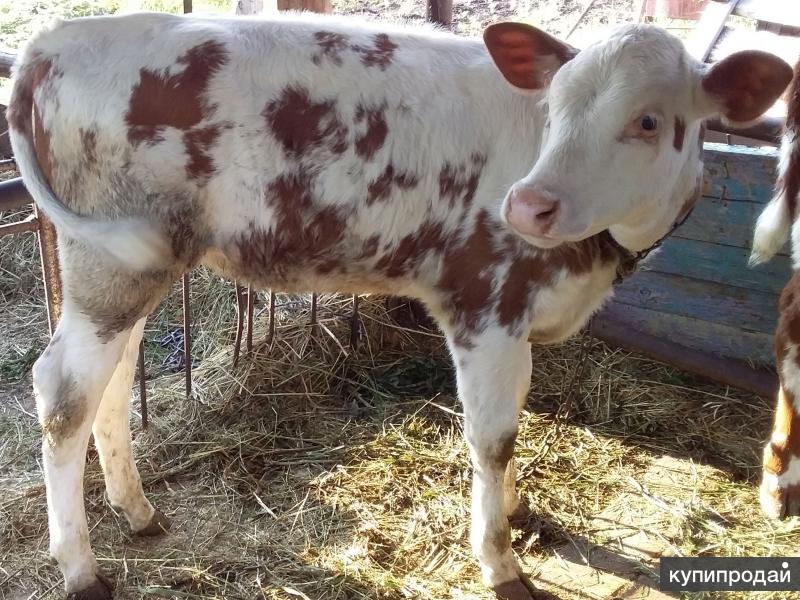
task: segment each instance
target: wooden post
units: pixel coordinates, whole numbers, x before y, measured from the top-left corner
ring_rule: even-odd
[[[441,25],[447,28],[451,28],[452,24],[452,0],[427,0],[427,8],[426,15],[428,20]]]
[[[328,13],[332,12],[331,0],[277,0],[277,9],[283,11],[288,10],[307,11],[321,13]]]

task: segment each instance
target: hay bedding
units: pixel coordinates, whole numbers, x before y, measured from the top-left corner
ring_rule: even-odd
[[[361,312],[365,333],[359,353],[347,355],[349,299],[333,296],[320,298],[320,327],[308,327],[309,298],[279,295],[278,332],[271,345],[259,345],[254,357],[232,370],[233,285],[201,269],[193,275],[195,395],[185,400],[182,376],[160,367],[166,352],[158,342],[181,322],[177,289],[148,323],[146,334],[152,429],[140,431],[136,397],[133,404],[134,449],[148,497],[174,520],[169,535],[149,540],[131,538],[125,520],[107,504],[97,456],[90,444],[86,476],[86,503],[93,545],[103,570],[117,580],[117,598],[323,599],[488,598],[468,546],[470,471],[453,384],[453,372],[442,338],[435,332],[413,333],[394,326],[379,298],[363,298]],[[576,340],[554,348],[535,348],[532,389],[517,443],[519,490],[535,514],[514,533],[514,545],[527,572],[542,586],[565,598],[643,598],[648,588],[631,589],[631,580],[651,582],[659,553],[729,555],[796,555],[797,520],[774,524],[760,515],[756,491],[761,446],[769,431],[772,403],[700,381],[644,358],[592,343],[587,366],[568,416],[557,417],[562,395],[570,385],[582,344]],[[39,434],[27,372],[32,358],[46,345],[46,324],[33,237],[0,239],[0,539],[0,599],[61,598],[61,575],[47,557],[47,522],[39,456]],[[455,4],[457,29],[466,33],[519,10],[558,33],[566,30],[581,7],[576,2],[475,3]],[[588,24],[618,20],[632,2],[597,2]],[[406,17],[421,18],[421,1],[383,7]],[[336,12],[361,11],[363,3],[337,2]],[[255,337],[264,340],[266,319],[260,316]],[[759,596],[786,599],[786,593]]]
[[[436,332],[413,333],[393,326],[380,297],[362,299],[363,342],[358,354],[347,354],[349,299],[333,296],[320,298],[320,327],[309,327],[309,298],[279,295],[277,335],[270,346],[262,342],[238,370],[231,370],[232,317],[226,303],[233,286],[201,270],[194,276],[193,299],[201,360],[195,372],[195,398],[184,400],[181,374],[164,374],[149,381],[152,429],[141,433],[134,415],[135,450],[147,495],[173,518],[171,533],[152,540],[131,539],[125,520],[107,505],[97,455],[90,448],[86,479],[87,508],[94,547],[103,568],[117,580],[118,598],[487,598],[468,547],[470,469],[452,382],[453,373],[442,338]],[[552,436],[561,395],[570,382],[582,341],[577,340],[559,347],[534,349],[533,391],[522,420],[518,451],[519,489],[536,514],[513,537],[527,571],[563,598],[611,598],[606,589],[592,592],[579,563],[601,556],[628,557],[623,581],[654,572],[657,561],[620,540],[636,533],[667,553],[736,555],[795,553],[795,522],[773,525],[759,514],[755,484],[761,441],[769,428],[769,403],[697,381],[656,363],[594,343],[571,413]],[[0,424],[0,598],[57,598],[60,593],[60,573],[48,560],[45,500],[37,461],[39,440],[28,388],[23,385],[4,395]],[[173,296],[145,333],[152,348],[177,318]],[[259,317],[255,338],[264,340],[266,319]],[[157,374],[158,357],[149,351],[150,373]]]

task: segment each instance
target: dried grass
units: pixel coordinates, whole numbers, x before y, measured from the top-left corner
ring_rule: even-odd
[[[118,598],[487,598],[468,550],[469,468],[452,381],[454,375],[440,336],[414,334],[394,327],[379,298],[362,299],[364,342],[358,354],[346,353],[350,300],[335,296],[320,297],[320,326],[311,331],[308,296],[279,296],[276,339],[258,344],[253,358],[231,368],[232,285],[202,271],[194,277],[193,298],[200,361],[194,373],[195,397],[184,400],[181,374],[164,374],[149,381],[151,429],[142,433],[134,416],[135,450],[147,495],[173,518],[173,531],[153,541],[131,538],[123,518],[107,504],[96,454],[90,449],[86,475],[87,507],[94,548],[105,571],[117,578]],[[695,380],[660,364],[594,343],[572,413],[553,439],[554,416],[577,361],[579,340],[558,347],[534,349],[533,391],[522,421],[517,454],[521,494],[539,516],[515,534],[515,546],[529,572],[536,573],[555,548],[584,540],[620,553],[595,517],[602,513],[647,512],[655,533],[674,554],[777,555],[795,553],[796,522],[772,524],[760,515],[755,484],[761,443],[769,428],[770,406],[759,399]],[[10,397],[0,417],[0,592],[42,598],[58,597],[60,576],[47,558],[46,510],[38,463],[38,434],[27,389],[20,389],[18,407]],[[172,299],[148,327],[146,338],[157,339],[177,321]],[[647,478],[664,453],[675,457],[675,477]],[[657,563],[636,558],[641,573],[652,573]],[[266,318],[257,319],[256,339],[264,339]],[[579,589],[561,590],[562,598],[578,597]]]

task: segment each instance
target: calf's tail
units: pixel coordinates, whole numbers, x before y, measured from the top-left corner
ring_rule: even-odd
[[[788,108],[785,131],[782,140],[778,170],[778,177],[775,195],[765,208],[759,217],[756,225],[750,259],[751,264],[763,263],[773,257],[780,249],[788,238],[793,225],[798,215],[798,197],[800,193],[800,60],[795,67],[794,77],[787,91]]]
[[[56,196],[37,156],[34,138],[34,119],[40,119],[34,99],[35,88],[50,75],[51,61],[28,49],[19,56],[13,70],[13,87],[7,113],[11,145],[18,166],[26,186],[37,205],[54,224],[58,232],[87,244],[105,253],[122,266],[137,271],[163,268],[171,256],[171,249],[162,231],[153,223],[147,219],[139,217],[103,218],[81,215],[73,211]]]

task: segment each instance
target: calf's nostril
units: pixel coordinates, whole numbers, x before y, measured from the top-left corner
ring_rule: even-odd
[[[550,208],[542,211],[538,213],[535,217],[537,221],[545,222],[551,220],[556,214],[558,208],[556,204],[555,204]]]

